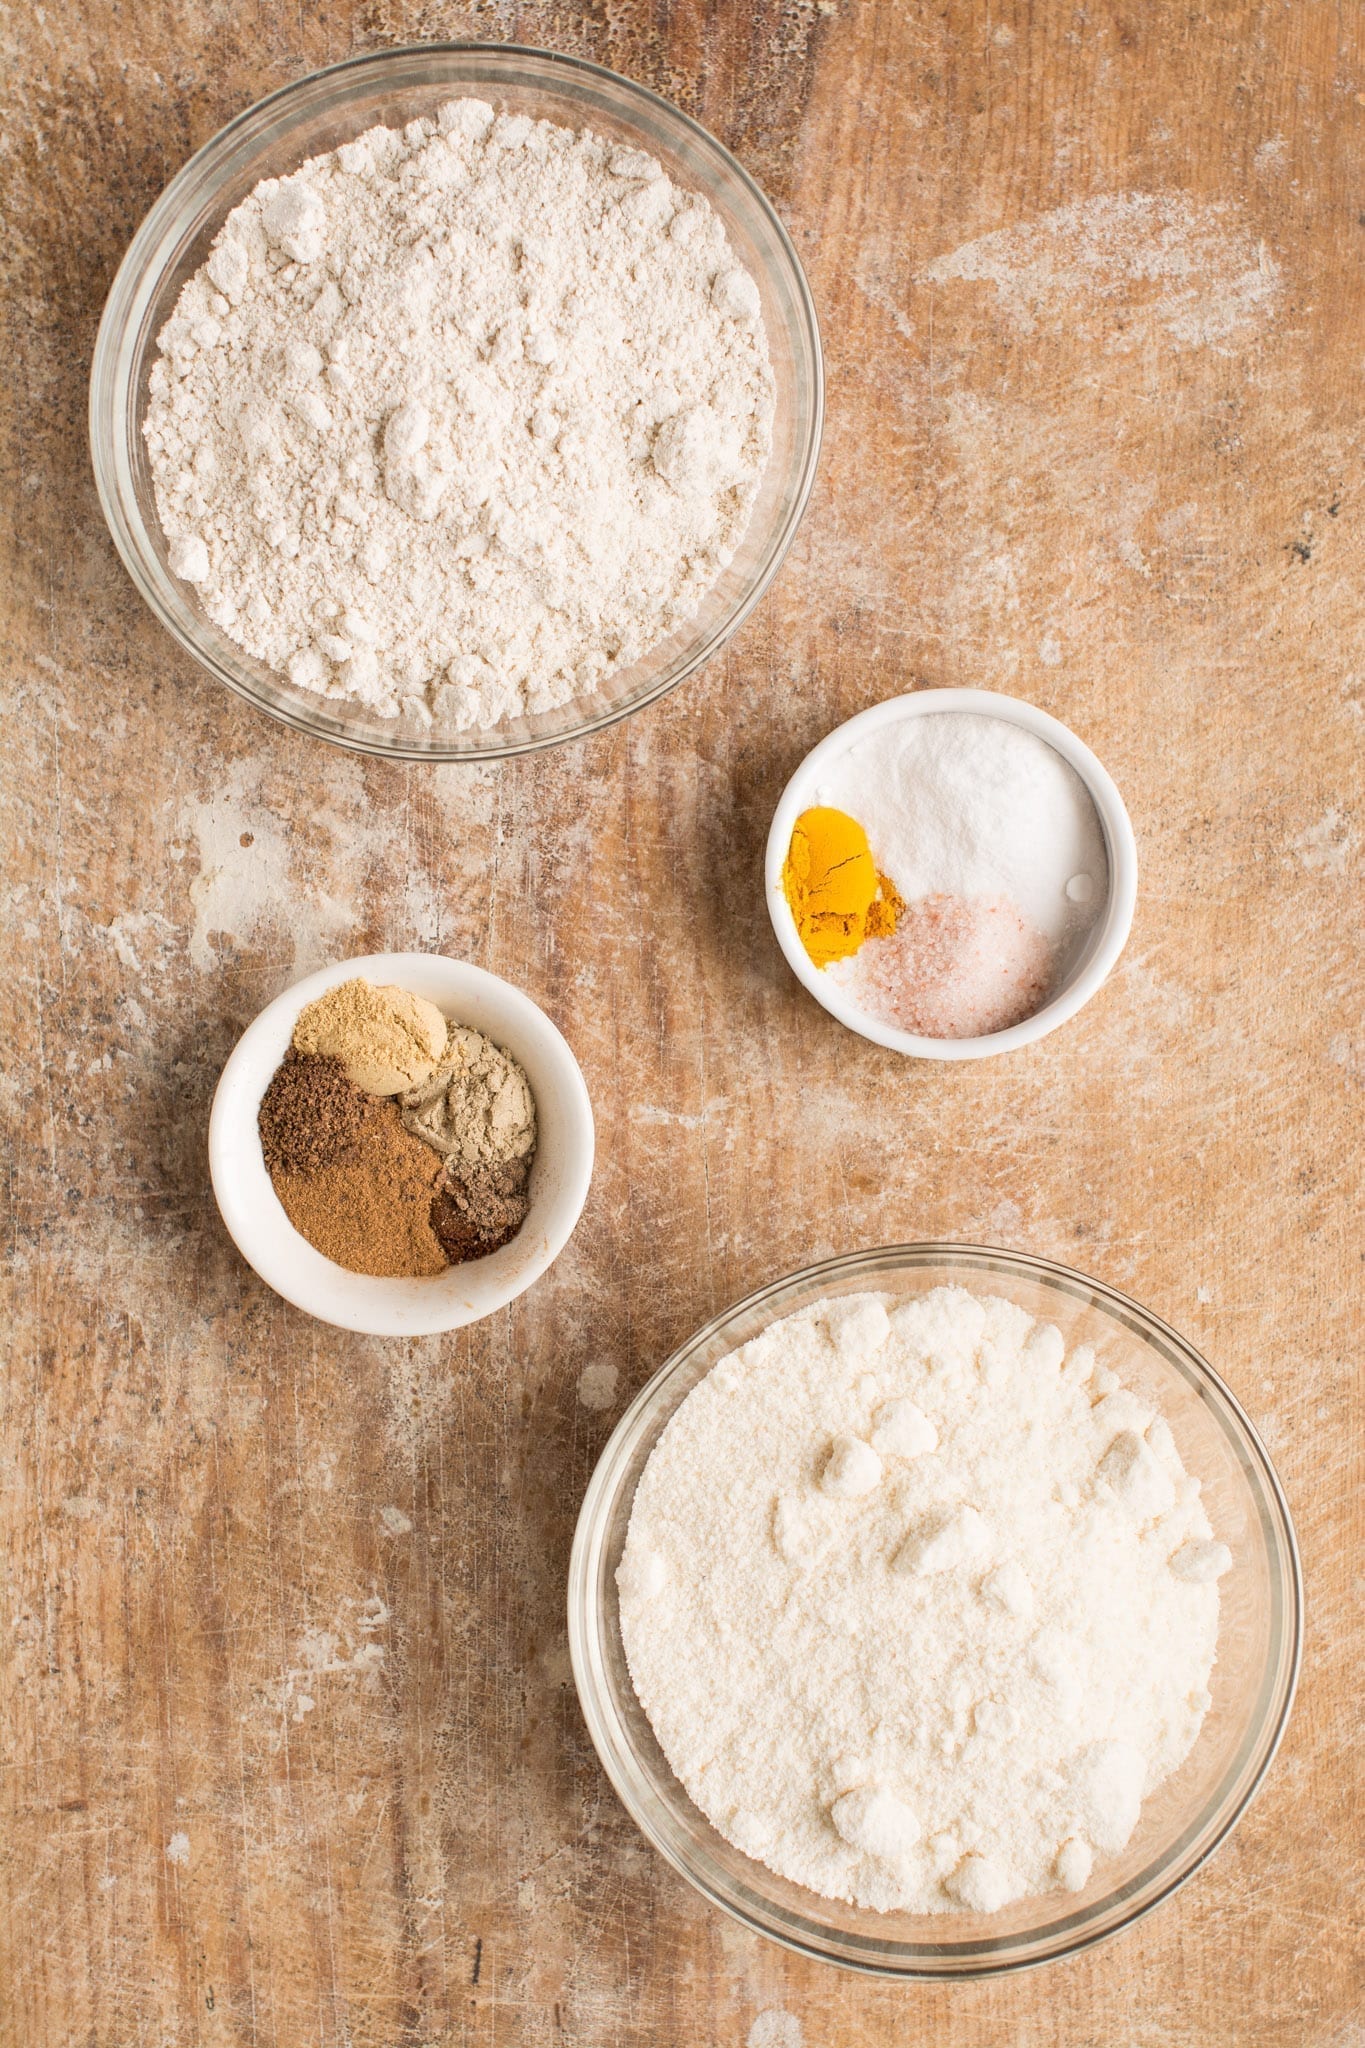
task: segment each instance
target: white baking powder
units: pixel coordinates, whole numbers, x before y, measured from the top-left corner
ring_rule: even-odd
[[[1011,721],[975,713],[944,712],[903,718],[856,741],[821,776],[813,801],[846,810],[864,825],[878,869],[887,874],[908,903],[941,893],[965,900],[1004,898],[1054,947],[1094,920],[1107,892],[1108,874],[1103,832],[1091,797],[1074,769],[1045,741]]]
[[[1008,1301],[944,1287],[896,1308],[869,1294],[841,1298],[780,1321],[716,1366],[679,1407],[648,1461],[636,1494],[618,1580],[623,1641],[636,1690],[672,1768],[702,1812],[738,1848],[813,1891],[875,1909],[992,1911],[1023,1895],[1085,1888],[1095,1860],[1121,1851],[1137,1825],[1141,1802],[1188,1754],[1207,1710],[1218,1620],[1217,1578],[1228,1566],[1164,1420],[1083,1348],[1066,1358],[1061,1334]]]
[[[1079,776],[1052,746],[1011,721],[975,713],[942,712],[899,720],[856,742],[821,776],[815,800],[851,812],[865,828],[875,861],[906,903],[893,933],[830,965],[828,973],[866,1013],[924,1037],[952,1039],[988,1035],[1019,1023],[1050,1000],[1105,905],[1109,873],[1103,834],[1094,804]]]
[[[308,691],[467,730],[588,695],[693,614],[742,537],[771,444],[773,386],[757,291],[704,198],[678,189],[644,152],[463,99],[399,132],[380,127],[257,188],[234,210],[161,334],[144,428],[172,572],[194,584],[209,615],[242,647]]]

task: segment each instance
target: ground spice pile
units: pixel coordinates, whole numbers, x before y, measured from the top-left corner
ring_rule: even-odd
[[[537,1139],[535,1105],[525,1073],[512,1058],[478,1031],[451,1024],[443,1057],[428,1080],[406,1091],[401,1098],[404,1127],[447,1160],[445,1180],[431,1212],[432,1225],[453,1264],[492,1253],[517,1234],[529,1209],[528,1179]]]
[[[803,944],[817,967],[855,955],[866,939],[891,935],[904,904],[895,887],[876,869],[865,828],[847,813],[824,805],[806,810],[796,822],[783,872],[783,886]]]
[[[385,1277],[424,1277],[496,1251],[518,1234],[530,1207],[529,1178],[537,1141],[536,1107],[525,1074],[512,1058],[477,1031],[449,1023],[434,1006],[404,990],[379,988],[357,978],[328,992],[300,1014],[289,1050],[261,1100],[258,1123],[263,1155],[273,1186],[293,1226],[325,1256],[353,1271]]]

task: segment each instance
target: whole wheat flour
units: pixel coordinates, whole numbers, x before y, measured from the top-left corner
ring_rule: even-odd
[[[551,708],[592,691],[689,617],[731,558],[746,525],[771,443],[773,387],[757,289],[704,198],[678,189],[644,152],[463,98],[397,132],[380,126],[281,179],[266,179],[234,210],[160,335],[144,429],[172,572],[195,585],[208,614],[245,649],[304,689],[464,730]]]
[[[1065,1357],[1062,1336],[1010,1302],[948,1287],[890,1310],[873,1294],[841,1298],[778,1322],[715,1367],[679,1407],[647,1463],[636,1494],[618,1581],[623,1640],[635,1688],[671,1766],[701,1811],[739,1849],[815,1892],[878,1910],[991,1912],[1024,1895],[1086,1887],[1096,1858],[1121,1851],[1137,1824],[1141,1802],[1189,1752],[1209,1704],[1222,1572],[1228,1567],[1165,1421],[1082,1348]]]

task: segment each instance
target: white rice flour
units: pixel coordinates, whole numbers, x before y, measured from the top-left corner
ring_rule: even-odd
[[[890,1311],[872,1294],[844,1297],[778,1322],[712,1369],[671,1419],[640,1478],[618,1580],[624,1643],[636,1690],[670,1764],[692,1798],[728,1841],[814,1892],[875,1909],[993,1911],[1024,1895],[1086,1887],[1094,1862],[1127,1844],[1144,1798],[1186,1757],[1209,1705],[1222,1573],[1228,1566],[1164,1420],[1081,1348],[1066,1359],[1061,1334],[1007,1301],[946,1287]]]

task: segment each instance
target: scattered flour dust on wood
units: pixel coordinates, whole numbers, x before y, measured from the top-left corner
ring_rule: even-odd
[[[591,1412],[604,1413],[615,1404],[619,1374],[616,1367],[605,1361],[594,1361],[584,1368],[577,1382],[577,1397],[580,1405]]]
[[[1112,347],[1133,347],[1155,323],[1176,347],[1229,347],[1241,332],[1267,315],[1281,288],[1281,271],[1266,247],[1225,204],[1201,204],[1181,194],[1124,193],[1076,202],[1031,221],[998,230],[931,261],[920,274],[927,283],[982,282],[993,286],[1004,315],[1026,334],[1066,313],[1104,304],[1125,316],[1109,333]]]
[[[177,925],[166,921],[159,950],[169,959],[183,946],[192,969],[201,974],[221,971],[223,943],[279,953],[298,977],[352,949],[348,942],[372,899],[376,875],[392,875],[393,823],[367,799],[363,775],[353,757],[329,756],[316,772],[305,821],[291,814],[293,791],[265,751],[219,767],[209,793],[185,796],[172,823],[172,855],[188,895],[188,912]],[[449,909],[426,863],[410,854],[401,867],[401,894],[396,913],[422,950],[441,950]],[[491,841],[496,794],[476,770],[465,768],[458,788],[462,858],[472,883],[479,880],[485,832]],[[149,965],[125,914],[109,934],[119,958],[139,972]],[[435,798],[449,803],[438,769],[431,770]],[[129,961],[130,941],[139,954]]]
[[[618,1579],[624,1643],[635,1688],[672,1767],[698,1806],[733,1845],[816,1892],[877,1910],[994,1910],[1021,1896],[1085,1887],[1096,1859],[1117,1854],[1133,1835],[1142,1801],[1186,1757],[1207,1712],[1219,1613],[1218,1577],[1228,1566],[1165,1420],[1082,1346],[1066,1356],[1061,1334],[1010,1302],[949,1287],[891,1308],[870,1293],[825,1302],[773,1325],[710,1371],[669,1422],[640,1479]]]
[[[803,2030],[796,2016],[780,2007],[769,2007],[757,2014],[746,2036],[746,2048],[803,2048]]]

